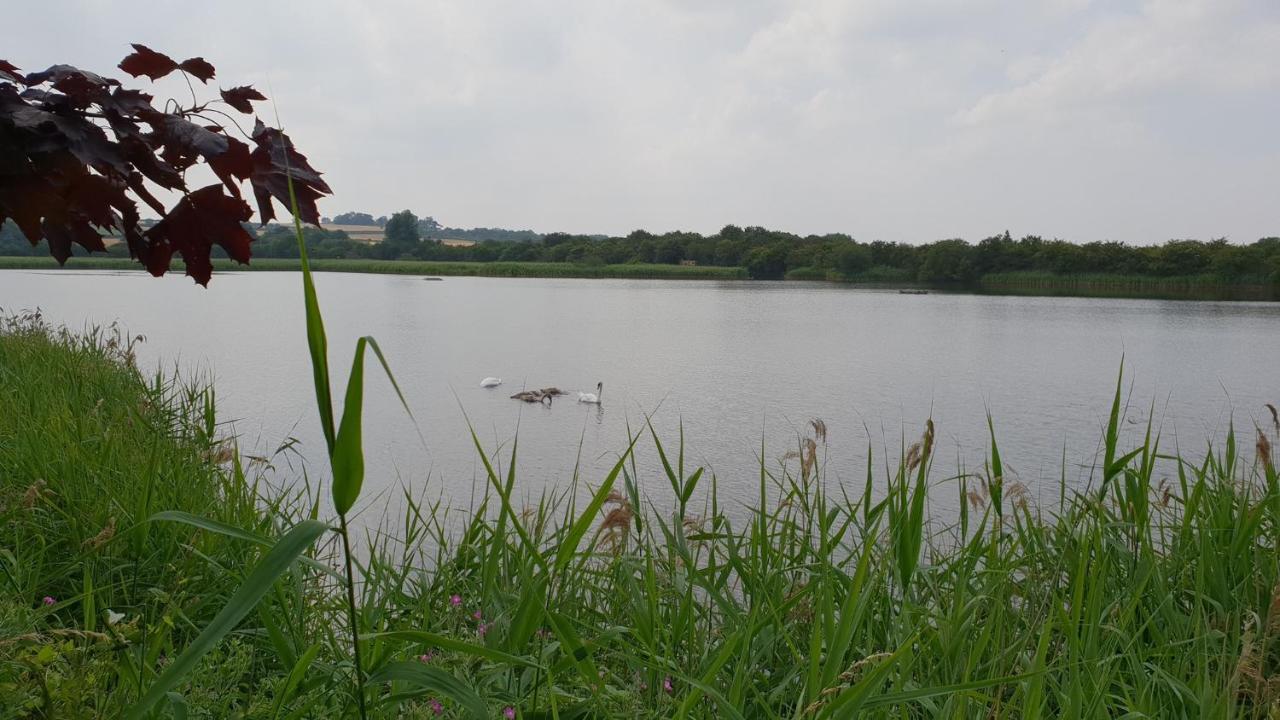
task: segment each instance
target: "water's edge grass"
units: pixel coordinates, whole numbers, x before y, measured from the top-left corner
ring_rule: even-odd
[[[934,427],[899,456],[868,464],[862,486],[829,487],[825,465],[826,426],[815,421],[780,463],[761,462],[757,497],[733,499],[748,510],[745,523],[731,521],[715,478],[687,465],[680,443],[664,444],[659,428],[643,428],[643,441],[659,449],[665,471],[642,482],[629,451],[605,478],[568,478],[551,496],[516,505],[519,460],[514,444],[499,459],[478,445],[490,489],[481,507],[450,534],[446,508],[407,492],[402,512],[358,554],[356,598],[370,717],[395,717],[517,717],[972,718],[1117,717],[1272,717],[1280,708],[1280,496],[1271,450],[1280,422],[1193,458],[1166,450],[1155,427],[1122,437],[1120,384],[1091,487],[1077,494],[1062,484],[1060,506],[1037,507],[1027,489],[1005,478],[995,437],[982,468],[960,474],[933,467]],[[241,457],[220,435],[210,386],[137,371],[129,338],[108,330],[84,336],[55,331],[31,317],[5,321],[0,341],[0,717],[117,717],[155,683],[287,531],[329,514],[310,487],[282,494],[260,481],[258,468],[281,459]],[[331,534],[287,573],[152,713],[156,716],[284,718],[353,716],[357,709],[340,549]],[[960,498],[962,513],[953,525],[928,521],[927,501],[940,493]],[[651,502],[647,482],[668,483],[675,506]]]
[[[907,277],[889,278],[874,273],[848,278],[802,268],[787,274],[788,281],[818,281],[864,288],[922,290],[1027,296],[1055,296],[1144,299],[1263,301],[1280,300],[1280,287],[1265,282],[1231,283],[1213,275],[1163,277],[1115,274],[1066,275],[1038,272],[993,273],[981,277],[976,285],[925,283]],[[532,262],[472,262],[356,259],[310,259],[311,271],[434,276],[643,279],[748,280],[746,268],[732,267],[649,264],[591,265],[568,263]],[[142,271],[134,261],[116,257],[72,257],[64,267],[47,256],[15,257],[0,256],[0,270],[83,270]],[[260,258],[245,266],[225,259],[213,261],[217,272],[258,271],[300,271],[300,259]]]
[[[656,264],[589,265],[569,263],[424,261],[414,260],[310,259],[311,271],[434,276],[527,277],[540,278],[687,279],[746,279],[746,271],[741,267],[687,266]],[[137,263],[126,258],[92,257],[76,257],[69,259],[65,267],[59,266],[53,258],[42,257],[0,257],[0,269],[141,271]],[[245,266],[229,260],[214,260],[214,267],[216,272],[250,271],[300,271],[301,259],[271,258],[257,258]]]

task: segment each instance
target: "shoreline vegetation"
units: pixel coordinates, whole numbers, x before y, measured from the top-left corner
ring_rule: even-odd
[[[791,452],[761,463],[756,497],[724,500],[714,477],[686,465],[682,447],[651,427],[635,440],[661,452],[672,501],[653,502],[626,447],[609,477],[565,477],[553,492],[524,506],[513,500],[521,469],[514,442],[499,457],[475,443],[490,486],[476,513],[461,517],[424,493],[405,489],[401,505],[354,555],[359,584],[352,595],[363,657],[359,691],[369,717],[445,718],[1212,717],[1269,718],[1280,712],[1280,489],[1273,458],[1280,422],[1232,433],[1225,446],[1179,456],[1155,428],[1124,428],[1121,380],[1089,487],[1072,489],[1063,480],[1051,505],[1003,475],[996,418],[988,456],[977,471],[959,472],[934,459],[934,424],[899,456],[867,463],[864,481],[837,488],[826,482],[826,425],[812,422]],[[27,314],[0,323],[0,717],[118,717],[126,714],[240,594],[286,539],[329,514],[321,487],[274,490],[263,468],[284,458],[241,458],[215,416],[213,388],[178,377],[144,374],[134,366],[132,341],[114,328],[73,335]],[[149,712],[128,717],[353,717],[352,658],[339,536],[331,532],[263,588],[264,594]],[[959,501],[955,522],[929,520],[930,497]],[[747,509],[742,523],[725,512],[730,501]]]
[[[743,268],[633,264],[592,266],[569,263],[500,262],[474,262],[356,259],[310,259],[310,269],[316,272],[332,272],[405,275],[556,278],[715,279],[729,280],[748,279]],[[73,257],[62,267],[51,257],[0,257],[0,269],[144,271],[137,263],[126,258],[98,257]],[[254,258],[247,266],[228,260],[214,260],[215,272],[242,272],[301,271],[301,260],[289,258]]]
[[[1071,275],[1028,271],[982,275],[976,285],[956,283],[923,283],[898,274],[866,273],[849,279],[803,268],[787,273],[785,280],[827,282],[863,287],[1009,295],[1191,300],[1280,301],[1280,286],[1265,282],[1230,282],[1212,274],[1164,277],[1094,273]],[[494,277],[713,280],[750,280],[746,268],[734,267],[649,264],[589,265],[572,263],[431,261],[358,259],[310,259],[312,271],[405,275]],[[144,271],[129,258],[85,256],[72,257],[64,267],[48,256],[17,257],[0,255],[0,270],[79,270]],[[216,272],[300,271],[301,260],[289,258],[254,258],[248,266],[223,259],[213,261]]]
[[[638,230],[622,237],[477,228],[451,228],[404,211],[376,220],[364,213],[347,213],[337,217],[362,223],[302,227],[301,238],[317,270],[352,272],[513,277],[799,280],[844,283],[861,286],[999,294],[1209,300],[1280,300],[1280,237],[1266,237],[1247,244],[1218,239],[1208,241],[1181,239],[1144,247],[1107,240],[1080,244],[1030,235],[1015,239],[1006,232],[972,243],[959,238],[919,244],[877,241],[863,243],[844,233],[804,236],[760,227],[727,225],[714,234],[676,231],[659,234]],[[240,227],[252,241],[250,269],[300,269],[299,239],[290,225],[274,224],[259,227],[246,223]],[[32,246],[11,221],[0,225],[0,268],[26,267],[31,258],[49,256],[46,240]],[[127,244],[114,241],[103,254],[88,254],[76,247],[69,263],[76,267],[122,268],[108,259],[128,260]],[[217,245],[210,250],[218,272],[247,268],[226,262],[226,251]]]

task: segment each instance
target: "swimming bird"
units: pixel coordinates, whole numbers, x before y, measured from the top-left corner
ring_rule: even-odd
[[[485,388],[491,388],[496,387],[502,384],[502,379],[495,377],[486,377],[480,381],[480,387]]]
[[[578,393],[578,402],[592,404],[600,404],[602,395],[602,382],[597,382],[597,393]]]
[[[542,402],[544,401],[550,404],[552,400],[552,396],[545,394],[540,390],[534,390],[530,391],[521,391],[509,397],[529,403]]]
[[[566,394],[564,391],[556,387],[548,387],[540,390],[541,393],[548,396],[557,396]]]

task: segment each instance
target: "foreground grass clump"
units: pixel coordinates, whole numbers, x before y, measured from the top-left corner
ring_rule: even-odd
[[[516,446],[500,460],[481,451],[490,492],[457,533],[445,507],[406,492],[400,512],[357,553],[356,614],[364,675],[355,691],[339,548],[329,540],[296,565],[152,714],[161,717],[353,717],[362,692],[371,717],[1040,718],[1065,717],[1274,717],[1280,706],[1280,490],[1270,454],[1279,426],[1251,432],[1246,450],[1233,440],[1198,460],[1159,458],[1159,435],[1152,431],[1133,442],[1119,436],[1119,392],[1092,486],[1062,493],[1061,507],[1034,507],[1025,489],[1006,480],[995,441],[981,472],[935,479],[932,427],[897,460],[869,464],[862,487],[830,486],[824,468],[825,426],[819,421],[777,465],[762,463],[755,498],[723,501],[714,478],[685,465],[682,450],[646,427],[643,440],[660,450],[661,469],[639,467],[628,447],[606,478],[564,478],[561,491],[528,506],[512,502],[520,465]],[[0,337],[0,717],[119,717],[227,602],[274,538],[321,511],[305,491],[282,497],[246,476],[218,438],[210,391],[137,372],[127,342],[111,333],[58,334],[31,319],[7,323]],[[944,527],[927,521],[928,496],[962,499],[959,519]],[[656,482],[672,503],[650,501]]]

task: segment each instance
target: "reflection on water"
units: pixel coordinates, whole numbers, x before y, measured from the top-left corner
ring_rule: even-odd
[[[1197,451],[1234,416],[1237,427],[1251,427],[1280,396],[1273,360],[1280,355],[1280,304],[901,294],[806,283],[448,278],[435,283],[408,276],[321,274],[316,279],[327,320],[334,376],[344,379],[356,336],[377,336],[417,417],[426,447],[384,383],[369,373],[365,432],[370,490],[407,484],[465,505],[482,473],[467,427],[505,461],[518,430],[520,492],[568,482],[577,466],[586,481],[597,482],[649,416],[665,443],[674,448],[683,425],[686,466],[706,465],[719,479],[722,499],[748,498],[757,491],[761,441],[770,468],[791,448],[812,418],[822,418],[829,429],[825,461],[829,479],[862,487],[868,449],[879,459],[896,456],[932,416],[937,427],[936,478],[981,466],[987,445],[986,412],[994,418],[1009,474],[1046,498],[1055,498],[1062,473],[1075,485],[1087,480],[1123,355],[1126,368],[1126,429],[1141,433],[1150,414],[1165,443]],[[313,409],[297,273],[220,274],[206,291],[177,276],[156,280],[138,273],[0,271],[0,308],[41,307],[49,319],[75,326],[119,320],[132,332],[147,335],[142,358],[209,370],[217,383],[221,410],[247,444],[269,452],[287,437],[297,437],[314,473],[323,471],[323,447]],[[642,489],[661,502],[669,490],[650,443],[641,443],[639,461]],[[571,392],[548,406],[509,399],[519,389],[554,386]],[[577,403],[575,392],[594,392],[597,381],[607,390],[600,405]],[[478,387],[486,375],[505,379],[496,390]]]

